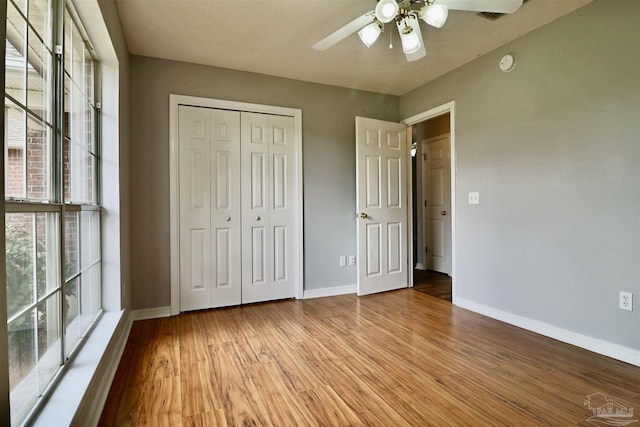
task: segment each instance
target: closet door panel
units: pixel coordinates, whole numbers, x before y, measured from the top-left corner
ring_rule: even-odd
[[[210,129],[209,140],[212,148],[211,160],[212,176],[211,189],[212,211],[210,219],[214,238],[210,263],[212,267],[212,302],[211,307],[221,307],[241,304],[241,236],[240,159],[240,113],[233,111],[207,109],[209,113]]]
[[[242,208],[242,303],[249,303],[270,300],[270,279],[272,275],[271,250],[271,236],[269,230],[269,213],[270,187],[269,178],[270,174],[269,149],[269,115],[241,112],[241,175],[243,184],[241,190]]]
[[[241,304],[241,247],[240,172],[240,113],[197,107],[179,106],[179,115],[180,249],[180,273],[181,311]]]
[[[269,147],[270,170],[269,185],[271,189],[269,208],[270,236],[272,240],[271,299],[278,299],[295,297],[295,266],[294,260],[295,234],[293,230],[295,222],[295,156],[296,152],[294,119],[290,117],[278,116],[269,116],[270,133],[271,139]]]
[[[208,135],[209,131],[209,111],[197,108],[180,106],[179,111],[179,135],[180,141],[179,154],[180,204],[179,208],[180,220],[180,271],[181,311],[208,308],[211,304],[211,274],[209,261],[210,255],[211,236],[210,217],[210,183],[211,173],[209,160],[211,151]]]

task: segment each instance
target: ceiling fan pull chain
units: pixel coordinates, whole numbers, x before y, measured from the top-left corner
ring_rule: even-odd
[[[390,31],[389,32],[389,49],[393,49],[392,40],[392,33],[394,32]]]

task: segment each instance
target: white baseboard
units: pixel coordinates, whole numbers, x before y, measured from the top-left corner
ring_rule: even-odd
[[[357,287],[354,283],[354,285],[350,285],[333,287],[329,287],[317,289],[305,290],[304,291],[303,299],[319,298],[324,297],[334,296],[348,294],[353,294],[357,292]]]
[[[416,263],[415,265],[415,269],[420,270],[427,270],[424,265],[423,263]]]
[[[640,367],[640,351],[627,347],[584,335],[568,330],[557,327],[547,323],[520,316],[490,307],[468,300],[461,298],[456,298],[455,305],[469,310],[542,335],[603,355]]]
[[[171,316],[171,309],[170,305],[165,307],[159,307],[134,310],[132,310],[132,321],[169,317]]]

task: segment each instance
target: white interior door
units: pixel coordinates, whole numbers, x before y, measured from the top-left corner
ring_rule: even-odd
[[[356,190],[358,218],[357,236],[358,270],[357,295],[363,295],[408,287],[407,262],[407,190],[406,159],[407,153],[406,126],[402,124],[356,117],[356,161],[357,185]]]
[[[422,146],[423,160],[423,169],[424,226],[424,236],[426,244],[426,265],[428,269],[451,275],[451,202],[450,139],[449,134],[423,141]]]
[[[295,157],[296,152],[294,119],[290,117],[243,112],[241,118],[241,137],[242,141],[241,158],[243,216],[242,221],[242,246],[243,256],[242,279],[242,303],[248,303],[295,297],[295,207],[297,203],[294,178],[296,162]]]
[[[179,133],[179,180],[180,246],[179,250],[180,276],[180,310],[185,311],[241,304],[241,260],[240,235],[241,231],[240,190],[240,112],[181,106],[178,113]]]

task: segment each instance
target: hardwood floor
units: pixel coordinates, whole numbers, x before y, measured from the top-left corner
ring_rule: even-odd
[[[103,426],[242,426],[261,425],[306,426],[362,425],[388,426],[407,425],[585,425],[592,412],[584,403],[587,396],[600,391],[619,404],[640,411],[640,369],[458,308],[440,299],[407,289],[359,298],[352,295],[297,301],[292,300],[191,313],[169,318],[135,322],[99,424]]]
[[[428,270],[422,270],[414,269],[414,283],[413,290],[420,292],[451,302],[452,300],[452,278],[446,274]]]

